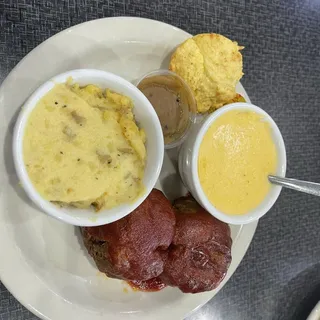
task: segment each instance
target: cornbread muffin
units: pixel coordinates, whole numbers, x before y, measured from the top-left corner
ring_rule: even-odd
[[[224,105],[238,102],[246,102],[245,98],[241,95],[238,93],[236,93],[235,97],[232,99],[226,102]],[[216,109],[212,107],[213,108],[210,108],[208,112],[211,113],[215,111]]]
[[[170,61],[169,70],[177,73],[188,83],[194,93],[197,104],[197,109],[199,113],[203,113],[217,109],[236,97],[236,93],[235,88],[237,83],[241,78],[243,74],[242,69],[242,56],[240,52],[243,47],[238,46],[238,44],[223,36],[218,34],[199,34],[183,42],[176,50],[172,56]]]

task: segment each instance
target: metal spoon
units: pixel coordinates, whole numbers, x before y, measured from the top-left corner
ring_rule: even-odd
[[[268,177],[270,182],[277,185],[287,188],[306,193],[311,194],[316,196],[320,196],[320,184],[318,183],[311,182],[294,179],[280,177],[269,175]]]

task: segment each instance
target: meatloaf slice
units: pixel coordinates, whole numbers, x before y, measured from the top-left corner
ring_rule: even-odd
[[[84,243],[89,253],[93,258],[99,270],[110,277],[127,280],[147,280],[151,278],[156,277],[163,272],[164,262],[167,255],[167,250],[173,239],[175,226],[175,215],[171,204],[161,191],[154,189],[143,203],[135,210],[127,216],[115,222],[106,225],[95,227],[83,227],[82,231]]]
[[[160,276],[161,280],[166,284],[172,286],[177,286],[182,292],[189,293],[196,293],[215,289],[224,278],[231,262],[231,252],[232,240],[230,236],[230,229],[228,225],[218,220],[211,215],[196,202],[190,195],[176,200],[174,205],[176,216],[176,231],[171,247],[170,245],[168,256],[165,264],[164,271]]]

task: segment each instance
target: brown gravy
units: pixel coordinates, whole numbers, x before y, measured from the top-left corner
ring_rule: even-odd
[[[144,79],[139,83],[138,87],[148,99],[153,106],[159,118],[163,132],[165,144],[169,144],[173,143],[181,137],[188,128],[190,120],[190,95],[182,82],[177,78],[171,75],[154,75],[156,76],[151,76]]]

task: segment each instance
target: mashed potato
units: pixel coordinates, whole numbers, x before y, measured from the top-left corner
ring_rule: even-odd
[[[89,85],[83,87],[69,82],[65,84],[58,84],[40,100],[30,116],[25,131],[24,142],[24,161],[31,180],[38,192],[46,199],[50,201],[81,207],[95,206],[96,210],[113,207],[123,203],[132,202],[144,192],[143,181],[146,154],[145,143],[145,132],[137,127],[132,110],[133,106],[132,101],[127,97],[108,90],[104,91],[97,86]]]

